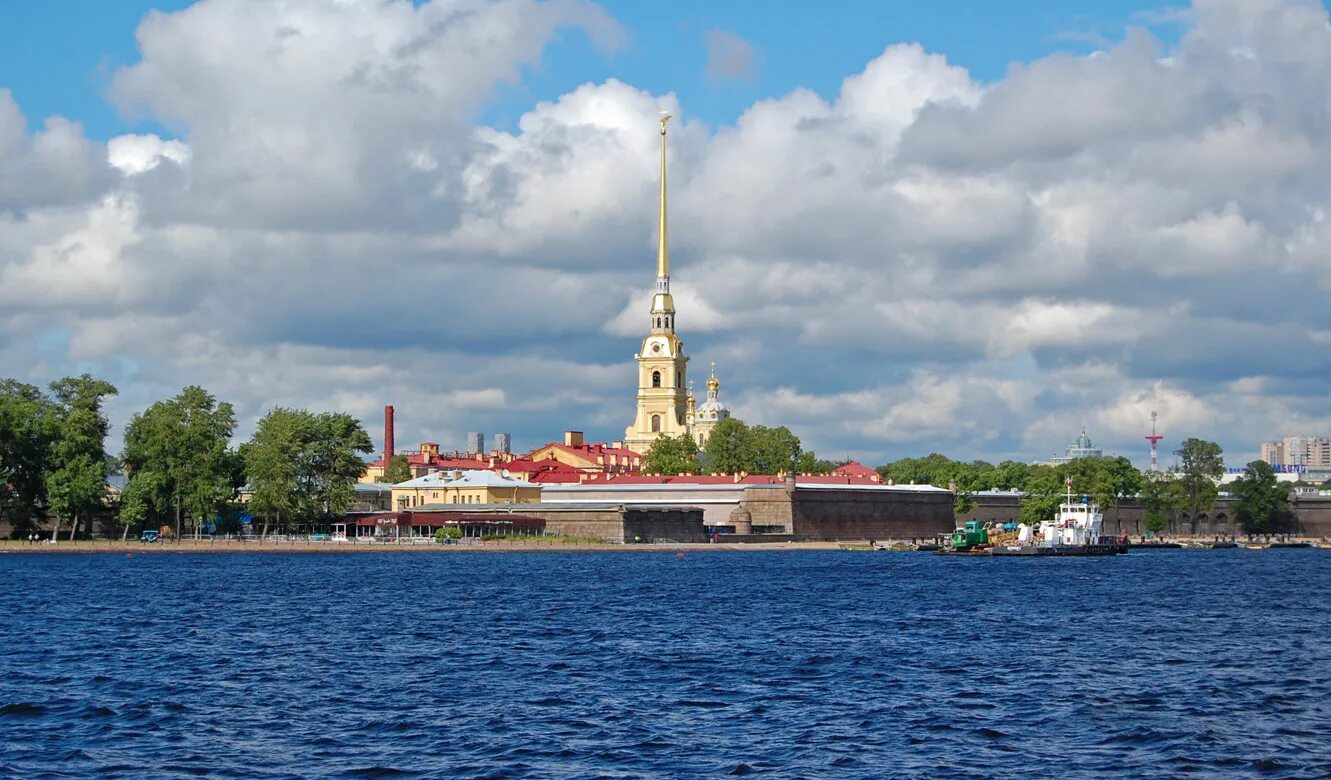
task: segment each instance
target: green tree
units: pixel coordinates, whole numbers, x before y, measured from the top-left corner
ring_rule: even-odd
[[[126,427],[124,461],[128,470],[129,482],[122,500],[122,523],[174,516],[175,536],[180,537],[183,516],[187,514],[194,521],[196,539],[203,523],[215,516],[225,503],[234,496],[241,475],[235,455],[227,448],[235,426],[234,411],[230,403],[220,402],[200,386],[189,386],[172,399],[155,403],[141,414],[136,414]]]
[[[247,506],[252,515],[263,519],[262,537],[266,537],[271,524],[283,529],[314,513],[314,500],[301,481],[299,460],[313,432],[309,413],[278,407],[258,421],[252,438],[240,447],[250,492],[250,499]]]
[[[52,406],[37,387],[9,379],[0,379],[0,518],[10,522],[16,535],[36,530],[38,521],[45,515],[46,501],[45,476],[50,458],[54,415]]]
[[[890,482],[903,485],[914,484],[930,484],[931,475],[920,458],[904,457],[895,461],[883,465],[878,468],[884,483]]]
[[[381,481],[392,484],[408,481],[412,478],[409,461],[406,455],[398,454],[394,454],[384,476]]]
[[[1033,467],[1029,464],[1011,460],[1007,460],[999,463],[989,477],[989,485],[990,489],[1005,490],[1020,489],[1028,477]]]
[[[803,474],[825,475],[850,462],[849,460],[832,461],[818,458],[815,452],[809,451],[802,451],[797,458],[795,469],[798,473]]]
[[[708,472],[719,473],[736,473],[747,470],[746,452],[749,435],[748,425],[736,418],[728,418],[717,423],[708,437],[704,460],[705,468]]]
[[[253,515],[264,518],[264,536],[271,522],[283,529],[344,513],[354,497],[354,484],[364,470],[360,454],[373,451],[371,440],[357,419],[342,413],[315,413],[278,407],[260,420],[250,441],[240,447],[251,490],[249,508]]]
[[[1224,474],[1223,450],[1217,443],[1194,438],[1187,438],[1175,453],[1180,459],[1178,475],[1187,498],[1186,505],[1190,512],[1190,533],[1195,533],[1197,514],[1211,510],[1218,493],[1217,482]]]
[[[1275,532],[1289,515],[1289,488],[1279,483],[1271,466],[1260,459],[1247,464],[1243,473],[1230,487],[1231,494],[1235,496],[1235,518],[1248,535]]]
[[[324,516],[341,516],[354,499],[354,485],[364,471],[363,454],[373,452],[373,443],[358,419],[346,413],[325,412],[315,415],[315,435],[309,461],[309,478],[316,487],[316,498]]]
[[[697,473],[699,469],[698,448],[693,438],[686,433],[675,437],[662,435],[653,442],[643,459],[642,471],[649,474],[674,475]]]
[[[1038,465],[1031,468],[1023,485],[1020,515],[1021,522],[1032,525],[1054,518],[1060,505],[1065,498],[1066,485],[1064,475],[1061,469],[1052,466]]]
[[[1142,472],[1125,457],[1118,456],[1103,459],[1105,475],[1112,498],[1114,513],[1115,528],[1121,532],[1120,506],[1121,500],[1138,496],[1145,484],[1145,478]]]
[[[104,443],[110,427],[102,411],[102,400],[118,393],[113,385],[85,374],[79,377],[66,378],[50,384],[54,402],[53,426],[54,435],[50,452],[50,467],[44,476],[49,507],[57,519],[53,539],[57,538],[63,519],[71,522],[69,538],[73,540],[82,519],[88,519],[92,512],[104,506],[109,473]]]
[[[1065,497],[1068,488],[1066,482],[1071,481],[1071,490],[1074,496],[1087,496],[1101,506],[1107,506],[1111,500],[1109,484],[1100,458],[1086,457],[1073,460],[1054,467],[1063,478]]]
[[[805,453],[798,437],[785,426],[770,427],[759,425],[749,426],[734,417],[718,422],[707,440],[707,447],[703,455],[703,469],[712,473],[728,473],[773,474],[790,471],[810,473],[827,473],[840,464],[819,460],[814,452]]]
[[[1143,530],[1157,535],[1168,526],[1169,518],[1177,513],[1184,505],[1185,493],[1183,485],[1171,472],[1153,472],[1144,476],[1142,486],[1139,492],[1139,500],[1143,510]]]
[[[757,425],[749,427],[749,438],[745,448],[746,462],[744,470],[756,474],[772,474],[795,469],[798,458],[802,451],[800,440],[786,426],[770,427]]]

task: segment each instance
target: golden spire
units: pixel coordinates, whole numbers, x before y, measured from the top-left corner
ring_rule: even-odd
[[[668,112],[662,111],[660,117],[661,148],[660,153],[660,194],[659,217],[658,272],[658,279],[665,279],[669,277],[668,239],[667,224],[667,194],[666,171],[666,125],[671,116]]]
[[[713,360],[710,365],[711,369],[711,374],[706,384],[710,391],[716,391],[719,387],[719,381],[715,374],[715,368],[716,364]]]

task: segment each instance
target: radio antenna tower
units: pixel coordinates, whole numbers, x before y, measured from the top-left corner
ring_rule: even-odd
[[[1156,427],[1157,419],[1157,413],[1154,409],[1151,413],[1152,429],[1151,434],[1143,437],[1150,442],[1150,450],[1151,454],[1150,461],[1150,472],[1158,472],[1158,444],[1164,437],[1157,433]]]

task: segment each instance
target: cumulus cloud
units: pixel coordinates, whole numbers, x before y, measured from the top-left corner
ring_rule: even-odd
[[[246,426],[274,404],[346,409],[374,423],[384,403],[397,405],[401,442],[424,437],[459,447],[466,430],[513,431],[519,446],[534,446],[571,427],[611,439],[632,415],[634,368],[655,263],[657,111],[670,110],[672,268],[682,334],[697,368],[715,359],[730,406],[750,422],[791,425],[811,448],[873,460],[938,450],[955,456],[1028,459],[1060,449],[1082,426],[1108,448],[1145,460],[1144,430],[1155,408],[1170,442],[1192,435],[1219,439],[1237,463],[1255,454],[1260,439],[1297,432],[1331,433],[1325,378],[1331,371],[1325,300],[1331,288],[1331,149],[1322,130],[1331,123],[1331,29],[1321,4],[1294,0],[1199,0],[1179,15],[1180,38],[1169,45],[1138,29],[1088,56],[1060,54],[1013,66],[1003,78],[983,85],[941,53],[893,42],[826,98],[805,88],[759,100],[721,128],[689,119],[687,101],[610,78],[531,106],[510,130],[480,126],[475,118],[498,83],[520,79],[558,29],[573,26],[612,48],[624,33],[594,4],[529,0],[248,4],[207,0],[177,13],[152,13],[138,29],[141,60],[115,74],[110,95],[125,112],[153,117],[178,136],[127,135],[100,144],[60,117],[30,131],[7,92],[0,91],[0,363],[31,382],[93,369],[122,385],[112,410],[117,419],[192,382],[236,403]]]
[[[155,168],[165,160],[180,166],[185,165],[189,160],[191,152],[188,146],[178,140],[164,140],[155,134],[139,135],[130,134],[113,138],[108,142],[107,149],[108,162],[111,166],[128,175],[142,174]]]
[[[377,229],[457,219],[458,171],[466,164],[471,123],[496,83],[518,79],[521,66],[538,58],[554,29],[578,26],[611,47],[620,35],[617,26],[598,6],[576,0],[498,0],[455,0],[417,5],[403,1],[326,3],[315,0],[275,4],[207,0],[175,13],[150,12],[137,31],[142,60],[116,73],[111,88],[112,99],[127,113],[144,114],[185,132],[194,157],[188,188],[163,185],[158,207],[176,209],[182,218],[275,228],[328,229],[352,224]]]
[[[48,118],[41,130],[30,133],[25,119],[9,90],[0,86],[0,212],[83,202],[109,184],[111,173],[106,164],[104,149],[84,136],[80,125],[58,116]]]

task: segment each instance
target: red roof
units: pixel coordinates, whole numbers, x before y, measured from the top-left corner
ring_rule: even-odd
[[[844,477],[865,477],[876,480],[880,480],[881,478],[878,472],[874,469],[852,460],[832,471],[832,475]]]
[[[584,477],[583,484],[613,484],[636,485],[664,484],[697,485],[721,485],[730,484],[753,485],[774,485],[783,483],[784,479],[775,475],[746,475],[737,480],[734,475],[690,475],[668,476],[594,474]],[[872,477],[866,476],[816,475],[796,475],[796,484],[804,484],[833,485],[837,484],[858,485],[878,484],[876,471]]]
[[[538,484],[561,484],[578,483],[588,476],[586,472],[561,464],[557,467],[542,470],[530,476],[528,481]]]

